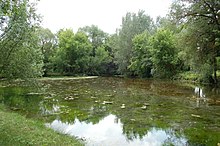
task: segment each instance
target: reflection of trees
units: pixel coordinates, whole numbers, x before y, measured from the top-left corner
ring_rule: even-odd
[[[38,110],[37,102],[38,104],[41,100],[42,99],[41,96],[37,95],[30,95],[28,94],[30,90],[29,88],[25,87],[6,87],[4,88],[0,88],[0,93],[3,98],[2,97],[2,102],[7,106],[11,108],[13,110],[20,110],[27,114],[31,115],[31,113],[37,113],[39,109]]]
[[[109,114],[108,110],[105,106],[97,104],[91,103],[93,102],[88,102],[84,104],[79,102],[75,103],[72,102],[72,104],[68,103],[62,105],[64,105],[64,108],[61,108],[61,112],[64,113],[59,115],[59,120],[61,120],[63,122],[74,123],[76,118],[77,119],[81,122],[83,121],[83,122],[95,124],[97,123]]]
[[[183,140],[184,138],[182,137],[185,137],[181,134],[183,134],[182,132],[184,131],[177,131],[177,129],[174,130],[170,128],[166,129],[165,131],[169,137],[165,140],[163,145],[173,145],[177,146],[181,145],[185,145],[185,140]],[[179,130],[181,130],[180,128]]]
[[[142,139],[146,134],[147,136],[147,134],[150,129],[151,128],[146,125],[145,126],[141,125],[144,123],[138,123],[140,122],[132,123],[131,122],[125,123],[127,122],[123,123],[123,134],[125,134],[128,139],[129,140],[138,139]]]
[[[204,88],[203,91],[206,95],[206,99],[207,97],[208,99],[207,98],[209,105],[218,105],[219,107],[220,103],[220,88],[216,87],[217,86],[211,87],[213,86],[208,86]]]
[[[147,82],[142,80],[120,79],[115,80],[114,78],[98,78],[98,79],[70,81],[46,81],[50,85],[45,92],[54,93],[55,97],[48,99],[42,99],[43,96],[35,95],[27,95],[28,91],[24,88],[0,88],[1,99],[6,105],[19,108],[32,113],[33,115],[39,112],[39,107],[41,112],[49,122],[53,121],[56,118],[65,123],[74,123],[76,119],[82,122],[97,124],[97,123],[110,114],[115,114],[123,126],[123,134],[130,140],[138,138],[142,139],[153,128],[159,129],[165,131],[169,137],[165,142],[165,144],[173,143],[172,144],[180,143],[180,138],[184,135],[188,139],[188,143],[191,145],[201,142],[201,139],[208,139],[215,142],[218,140],[217,138],[220,134],[219,132],[213,132],[213,129],[219,130],[220,117],[219,116],[219,108],[204,107],[196,108],[194,107],[195,101],[189,101],[186,96],[192,97],[194,94],[192,89],[187,87],[183,88],[171,83],[168,84],[154,81]],[[204,91],[207,96],[214,95],[208,92],[209,91],[205,87]],[[113,101],[113,104],[103,104],[103,101]],[[191,116],[191,114],[199,115],[203,118],[196,118]],[[65,100],[65,98],[70,96],[74,98],[74,100]],[[146,109],[141,108],[146,102],[148,105]],[[124,109],[120,108],[122,104],[126,105]],[[199,125],[201,127],[196,130],[195,132],[195,127]],[[203,135],[209,135],[208,137]]]
[[[120,120],[123,125],[123,132],[129,140],[137,138],[143,138],[154,127],[165,130],[170,138],[165,141],[165,144],[173,143],[174,144],[181,142],[179,138],[186,134],[187,135],[191,135],[185,132],[187,126],[190,130],[196,125],[192,124],[190,126],[189,122],[196,122],[200,123],[199,119],[191,117],[192,113],[200,115],[206,113],[205,109],[197,109],[197,112],[191,107],[190,102],[186,97],[192,95],[193,91],[191,88],[187,87],[178,86],[175,84],[163,82],[154,82],[146,83],[140,80],[130,80],[132,79],[124,80],[120,79],[116,80],[109,78],[106,80],[102,78],[91,82],[85,81],[78,86],[76,85],[81,96],[79,100],[64,103],[72,110],[68,114],[60,115],[60,119],[64,122],[73,122],[77,118],[81,121],[85,121],[86,123],[90,123],[96,124],[110,113],[116,115]],[[113,101],[113,105],[102,105],[102,101]],[[146,110],[141,109],[144,103],[148,103],[149,105]],[[121,109],[121,104],[125,104],[126,109]],[[93,95],[97,99],[91,99],[89,98]],[[213,117],[206,116],[210,121]],[[73,94],[69,89],[68,93],[69,95]],[[95,100],[100,102],[95,104]],[[71,90],[75,90],[73,86]],[[202,135],[198,135],[198,139]],[[84,91],[90,91],[87,93]],[[190,140],[190,137],[186,138]],[[112,96],[105,96],[110,95]]]
[[[54,101],[50,100],[42,100],[41,102],[40,100],[39,106],[40,114],[44,115],[42,116],[53,115],[59,113],[60,113],[60,106],[57,100],[55,104]]]
[[[107,106],[108,105],[102,105],[101,102],[105,100],[104,99],[100,100],[98,99],[104,95],[98,89],[94,90],[91,89],[90,84],[92,83],[97,85],[96,80],[92,79],[87,79],[89,80],[77,80],[73,82],[67,81],[56,81],[54,85],[54,81],[45,81],[48,83],[53,85],[48,88],[48,92],[56,93],[56,94],[60,99],[64,99],[67,97],[72,97],[75,99],[67,101],[61,100],[62,106],[60,109],[62,114],[59,114],[57,117],[63,122],[74,123],[76,117],[79,121],[83,121],[87,123],[91,123],[95,124],[97,123],[109,114],[109,110]],[[98,103],[95,103],[94,100],[98,100]],[[95,99],[91,99],[91,97],[95,97]],[[96,87],[98,86],[94,86],[92,87]],[[106,100],[108,100],[107,97]]]

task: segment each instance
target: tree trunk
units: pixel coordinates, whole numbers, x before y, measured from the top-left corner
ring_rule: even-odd
[[[213,59],[213,69],[214,79],[213,77],[214,81],[214,84],[217,84],[218,80],[217,82],[217,61],[215,56]]]
[[[217,84],[217,58],[216,60],[217,54],[217,50],[215,44],[215,38],[217,37],[214,37],[213,46],[212,44],[213,52],[213,72],[214,78],[213,76],[214,84]]]

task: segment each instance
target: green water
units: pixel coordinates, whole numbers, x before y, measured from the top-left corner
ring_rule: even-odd
[[[48,79],[40,81],[41,85],[38,88],[34,87],[24,86],[24,84],[17,84],[0,86],[0,102],[6,105],[9,109],[21,113],[27,117],[44,121],[45,125],[57,131],[74,136],[84,140],[86,145],[90,146],[125,146],[151,146],[172,145],[183,146],[187,145],[192,146],[207,146],[205,145],[216,146],[220,141],[220,89],[216,88],[206,87],[168,81],[152,80],[129,79],[100,77],[99,78],[79,79],[52,80]]]

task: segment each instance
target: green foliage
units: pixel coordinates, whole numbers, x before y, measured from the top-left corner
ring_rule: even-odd
[[[66,29],[68,30],[61,30],[58,34],[58,40],[59,42],[57,51],[53,59],[52,59],[55,65],[55,70],[58,70],[56,71],[61,72],[69,74],[83,74],[87,72],[90,59],[89,55],[91,54],[92,45],[91,44],[88,39],[88,38],[84,33],[80,32],[79,32],[75,34],[73,32],[71,29]]]
[[[0,73],[2,77],[11,78],[33,78],[42,75],[42,68],[43,64],[42,60],[43,58],[38,46],[37,41],[37,37],[35,33],[36,26],[38,25],[39,20],[37,14],[36,16],[34,5],[27,0],[14,1],[4,0],[5,1],[0,3],[0,53]]]
[[[174,43],[174,38],[172,32],[171,32],[168,30],[163,29],[159,29],[157,32],[151,39],[152,51],[151,49],[153,66],[154,71],[153,75],[157,77],[164,78],[169,78],[176,74],[177,67],[176,67],[178,60],[176,50]]]
[[[24,45],[15,48],[17,49],[13,51],[8,58],[7,62],[5,62],[5,63],[2,70],[2,74],[4,77],[11,78],[33,78],[41,76],[43,74],[42,70],[43,64],[43,57],[41,51],[38,47],[36,41],[37,43],[37,39],[35,38],[34,37],[35,34],[31,33],[33,34],[28,33],[33,36],[32,37],[31,40],[29,40],[27,41],[31,41]]]
[[[218,49],[219,45],[220,29],[220,24],[219,17],[220,15],[219,10],[220,2],[211,0],[197,1],[193,1],[179,0],[174,3],[172,8],[171,13],[180,22],[185,24],[185,28],[184,31],[185,37],[179,39],[183,39],[183,44],[187,43],[187,47],[191,61],[190,66],[193,68],[200,68],[197,70],[201,71],[201,74],[206,74],[203,80],[207,80],[207,73],[210,74],[208,70],[212,70],[213,78],[211,81],[214,83],[217,83],[217,78],[216,74],[217,70],[217,62],[216,57],[220,56]],[[204,64],[210,67],[210,69],[206,69],[206,71],[203,71]]]
[[[15,145],[19,146],[42,145],[69,145],[75,146],[75,145],[79,146],[83,144],[76,140],[74,138],[59,134],[50,129],[46,128],[45,125],[39,122],[28,119],[25,118],[20,115],[13,113],[11,113],[1,110],[5,108],[1,108],[0,111],[0,116],[3,117],[0,121],[0,145],[8,146]]]
[[[51,59],[52,62],[54,66],[54,71],[59,72],[65,72],[65,68],[66,68],[68,64],[67,63],[68,59],[67,61],[67,52],[66,50],[67,48],[70,49],[72,41],[73,41],[74,37],[74,32],[73,34],[72,30],[68,29],[66,30],[60,30],[58,33],[58,43],[59,41],[58,48],[57,47],[56,51],[54,55]]]
[[[120,28],[116,30],[116,33],[110,36],[95,25],[87,26],[80,28],[76,34],[70,29],[60,30],[57,34],[53,34],[50,30],[39,27],[40,18],[35,12],[35,5],[28,0],[21,0],[17,1],[3,0],[0,4],[0,77],[7,78],[34,78],[43,74],[47,77],[47,73],[62,73],[66,75],[113,75],[118,74],[130,76],[149,77],[172,78],[176,73],[193,72],[198,72],[200,81],[217,83],[217,71],[219,68],[219,59],[220,53],[219,49],[220,43],[220,24],[219,19],[220,15],[219,10],[220,3],[218,1],[208,0],[200,1],[178,0],[174,2],[171,7],[170,14],[163,18],[158,17],[155,26],[152,19],[141,10],[137,13],[127,13],[122,19],[122,24]]]
[[[43,28],[39,27],[36,31],[38,39],[38,44],[40,48],[44,58],[43,59],[44,65],[43,70],[44,68],[44,76],[46,76],[48,72],[51,72],[53,68],[50,58],[54,55],[57,43],[56,37],[55,34],[54,34],[48,29]]]
[[[95,56],[93,57],[91,57],[90,68],[89,74],[96,75],[100,75],[107,74],[108,66],[108,65],[112,60],[112,59],[109,54],[109,52],[105,50],[104,46],[100,47],[98,47],[95,51]]]
[[[105,33],[97,27],[92,25],[91,27],[88,26],[80,29],[75,35],[71,29],[61,30],[59,31],[57,36],[58,40],[58,47],[56,50],[55,54],[51,57],[51,61],[54,65],[54,71],[69,75],[98,75],[113,74],[115,69],[113,61],[113,50],[109,45],[109,41],[106,33]]]
[[[104,44],[106,40],[108,35],[103,31],[96,26],[94,25],[90,25],[92,26],[86,26],[82,28],[78,28],[80,29],[77,31],[85,33],[88,37],[91,43],[92,43],[93,49],[93,54],[91,55],[95,56],[95,51],[96,49]]]
[[[199,81],[200,76],[201,75],[195,72],[187,71],[189,72],[184,71],[184,72],[177,74],[175,78],[181,80],[195,81]]]
[[[144,32],[144,33],[137,35],[136,35],[132,41],[133,43],[133,55],[131,59],[131,63],[129,67],[129,69],[135,74],[133,75],[137,75],[141,77],[150,77],[151,75],[152,64],[151,57],[151,53],[150,51],[151,47],[149,42],[150,34],[148,32]]]
[[[106,33],[97,26],[93,25],[90,26],[86,26],[82,28],[79,29],[78,32],[82,32],[86,34],[88,37],[88,38],[92,45],[92,52],[90,55],[90,62],[88,72],[89,75],[98,75],[111,74],[111,76],[114,69],[114,65],[113,61],[112,50],[107,43],[109,38],[108,34]]]
[[[157,17],[156,24],[157,28],[165,28],[171,31],[176,34],[178,34],[181,30],[183,26],[182,24],[176,24],[176,23],[172,21],[172,16],[171,18],[170,13],[168,16],[164,17]]]
[[[201,75],[200,80],[202,82],[209,83],[213,82],[212,73],[213,73],[212,68],[209,63],[206,63],[202,65],[201,69],[200,73],[201,71]]]
[[[116,62],[118,66],[118,69],[119,73],[123,74],[128,75],[130,74],[128,68],[129,64],[130,66],[130,61],[132,57],[132,40],[136,34],[137,35],[143,33],[144,31],[148,31],[150,32],[152,31],[153,23],[152,18],[151,20],[150,16],[144,14],[144,11],[139,11],[137,14],[133,13],[127,13],[125,17],[122,18],[122,25],[120,29],[119,29],[117,33],[117,37],[115,40],[115,44],[114,46],[116,51],[115,54]]]
[[[106,71],[107,75],[114,75],[118,74],[118,65],[116,63],[116,59],[115,55],[117,51],[116,48],[117,48],[117,44],[116,42],[118,41],[118,37],[117,34],[112,34],[114,35],[110,35],[107,39],[104,45],[106,51],[108,51],[109,55],[110,59],[111,57],[111,62],[109,62],[108,67]]]

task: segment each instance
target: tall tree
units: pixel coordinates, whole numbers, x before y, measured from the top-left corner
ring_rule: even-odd
[[[95,51],[96,56],[91,56],[90,67],[89,71],[88,73],[92,75],[101,75],[108,74],[109,65],[112,61],[112,59],[108,51],[106,51],[105,46],[101,46],[103,47],[98,47]]]
[[[219,50],[220,44],[220,13],[219,8],[220,10],[220,2],[217,0],[200,0],[202,1],[194,0],[177,0],[173,5],[171,12],[177,19],[181,22],[186,24],[187,28],[185,31],[188,31],[186,39],[191,46],[191,52],[193,52],[199,57],[194,57],[200,60],[197,62],[201,62],[201,69],[203,65],[204,64],[208,64],[211,68],[207,70],[213,70],[210,72],[207,75],[211,77],[213,82],[217,84],[217,78],[216,74],[217,68],[217,63],[216,59],[220,54],[218,50]],[[213,73],[213,78],[212,76]]]
[[[27,0],[19,0],[15,1],[7,0],[1,0],[0,5],[0,53],[0,72],[1,76],[9,78],[31,78],[42,75],[41,68],[43,64],[42,61],[42,56],[39,49],[38,45],[36,44],[37,40],[35,30],[38,25],[39,21],[39,17],[35,14],[35,4],[31,3]]]
[[[39,41],[38,41],[43,55],[44,57],[43,61],[44,63],[44,75],[47,75],[48,71],[51,71],[52,69],[52,65],[50,59],[53,55],[54,55],[57,44],[57,40],[55,34],[53,34],[47,27],[47,29],[40,27],[36,30],[36,31]]]
[[[128,66],[130,65],[130,60],[132,56],[132,39],[133,39],[135,35],[141,34],[143,32],[147,30],[147,31],[151,32],[153,24],[153,23],[152,19],[148,16],[144,14],[144,11],[139,11],[137,14],[133,13],[127,13],[125,17],[122,18],[122,23],[121,28],[117,31],[118,39],[116,39],[115,46],[116,52],[115,56],[116,58],[116,62],[118,65],[119,72],[122,74],[129,74]]]
[[[152,53],[152,59],[154,72],[153,75],[157,77],[164,78],[169,78],[176,74],[176,66],[178,62],[178,59],[176,49],[174,43],[174,38],[172,32],[168,30],[164,29],[159,29],[155,35],[153,36],[152,37],[150,42],[152,47],[151,51]]]
[[[90,57],[91,61],[90,62],[89,74],[92,75],[99,75],[108,74],[108,75],[113,73],[115,69],[115,66],[113,62],[113,57],[114,55],[112,49],[109,45],[109,35],[95,25],[90,25],[92,26],[86,26],[84,27],[79,29],[78,32],[84,32],[88,37],[92,45],[92,53]]]
[[[59,72],[61,72],[71,74],[79,74],[79,73],[83,74],[87,72],[90,60],[90,56],[92,48],[92,46],[87,37],[85,33],[79,32],[75,34],[73,32],[71,29],[68,29],[64,30],[60,30],[58,34],[58,48],[56,53],[53,59],[53,61],[56,67],[54,68]]]
[[[86,26],[82,28],[78,28],[80,29],[77,31],[85,33],[88,37],[91,43],[92,43],[93,49],[93,54],[91,55],[95,56],[96,49],[104,44],[108,36],[108,34],[106,33],[97,26],[93,25],[89,26]]]
[[[149,33],[145,31],[144,33],[137,35],[136,35],[132,41],[133,43],[133,49],[132,53],[133,55],[130,61],[131,61],[129,68],[133,73],[135,75],[137,75],[141,77],[150,77],[151,75],[152,64],[151,57],[151,52],[150,39],[150,35]]]

